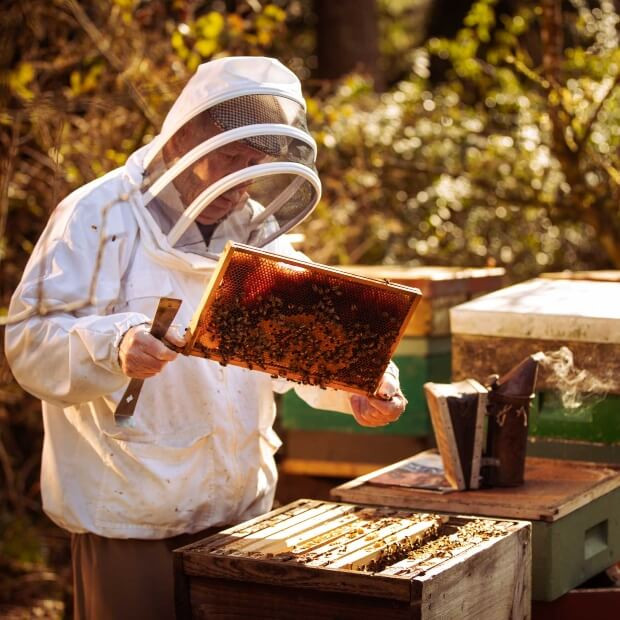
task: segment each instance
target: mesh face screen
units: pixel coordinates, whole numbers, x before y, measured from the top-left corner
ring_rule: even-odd
[[[202,309],[192,325],[192,347],[189,353],[257,370],[262,370],[298,382],[371,394],[376,390],[406,322],[420,296],[419,290],[358,277],[299,261],[294,261],[245,246],[230,244],[221,261]]]
[[[210,108],[209,112],[213,121],[220,130],[225,131],[252,124],[273,123],[286,124],[287,120],[276,96],[268,95],[248,95],[225,101]],[[285,149],[287,140],[284,136],[272,135],[256,136],[245,139],[248,144],[266,154],[277,156]]]

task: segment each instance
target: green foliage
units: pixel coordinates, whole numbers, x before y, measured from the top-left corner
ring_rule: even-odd
[[[428,67],[426,63],[426,57],[420,54],[420,46],[424,43],[426,24],[429,12],[432,5],[432,0],[377,0],[380,36],[379,45],[381,56],[380,64],[387,84],[392,84],[403,76],[413,72],[424,77],[428,77]]]
[[[248,14],[228,13],[212,10],[186,22],[179,22],[171,36],[172,49],[184,63],[191,74],[201,62],[218,55],[251,54],[261,54],[273,46],[275,41],[286,34],[287,11],[274,4],[264,4],[260,10]]]
[[[22,62],[14,69],[8,72],[8,76],[7,80],[9,89],[14,95],[22,100],[26,101],[30,100],[34,97],[34,93],[28,88],[29,84],[35,79],[35,71],[33,65],[27,62]]]
[[[40,564],[44,561],[43,552],[37,531],[31,522],[27,517],[17,517],[7,514],[0,514],[0,555],[5,562],[10,561],[21,563]]]
[[[387,93],[377,94],[349,77],[328,99],[310,107],[320,146],[319,166],[325,189],[319,215],[305,223],[308,251],[320,261],[423,264],[504,265],[515,280],[533,276],[541,271],[620,266],[620,199],[618,193],[618,153],[620,149],[620,95],[617,86],[620,63],[616,31],[617,15],[610,3],[602,2],[600,11],[580,9],[580,20],[589,27],[589,39],[598,43],[587,46],[578,30],[560,58],[560,82],[552,85],[533,55],[532,35],[539,35],[541,12],[526,5],[513,16],[495,15],[492,0],[476,1],[454,40],[431,40],[419,54],[436,55],[451,62],[447,81],[435,86],[417,71]]]
[[[302,58],[310,38],[301,39],[295,29],[288,36],[287,23],[299,18],[300,3],[285,3],[285,7],[273,3],[239,2],[236,12],[225,12],[224,3],[177,1],[168,6],[161,2],[143,3],[132,0],[108,0],[96,4],[67,0],[62,11],[53,4],[28,0],[11,4],[4,13],[1,33],[7,47],[3,58],[17,58],[21,61],[0,66],[0,81],[9,87],[0,91],[0,135],[8,181],[1,208],[5,215],[0,218],[0,266],[4,269],[0,308],[5,305],[37,236],[54,205],[71,190],[122,164],[130,153],[152,139],[172,102],[197,65],[211,58],[226,55],[270,54],[279,57],[304,73]],[[4,235],[10,220],[12,237]]]

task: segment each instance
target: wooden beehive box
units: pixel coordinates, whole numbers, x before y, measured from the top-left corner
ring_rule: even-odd
[[[620,395],[620,284],[613,282],[585,281],[539,278],[494,292],[451,309],[453,364],[453,379],[458,380],[470,377],[482,381],[492,372],[502,375],[527,356],[540,350],[547,351],[566,346],[573,351],[576,366],[592,373],[604,381],[608,392]],[[539,388],[553,388],[556,384],[549,369],[540,368],[537,384]]]
[[[548,272],[540,274],[541,278],[560,280],[586,280],[604,282],[602,281],[620,283],[620,270],[594,270],[592,271],[574,271]]]
[[[362,394],[373,394],[378,387],[384,371],[421,297],[419,289],[351,274],[329,267],[263,251],[246,245],[228,242],[189,327],[189,337],[184,353],[265,372],[297,382],[345,390]]]
[[[175,551],[177,610],[180,618],[252,618],[269,620],[311,618],[365,620],[470,618],[478,620],[524,619],[530,616],[530,562],[529,523],[416,513],[412,511],[310,500],[299,500],[267,514]]]
[[[620,457],[620,283],[609,280],[571,280],[546,277],[532,280],[491,293],[451,309],[453,381],[471,377],[483,382],[490,373],[502,374],[536,351],[552,352],[566,346],[574,355],[574,368],[589,375],[592,381],[581,383],[586,399],[586,406],[570,409],[563,406],[557,397],[568,390],[579,389],[579,383],[562,383],[561,375],[566,369],[558,365],[559,372],[553,372],[551,365],[543,364],[539,367],[537,386],[538,398],[534,405],[530,422],[530,436],[592,443],[591,451],[575,453],[588,460],[600,460],[594,455],[598,447],[605,450],[606,460],[611,461]],[[599,387],[589,388],[596,383]]]
[[[446,492],[415,488],[407,481],[408,464],[416,458],[412,457],[358,478],[332,489],[331,496],[337,500],[379,505],[388,505],[403,509],[444,512],[513,519],[525,519],[532,522],[533,583],[532,596],[534,600],[547,601],[553,600],[620,560],[620,472],[613,467],[581,462],[536,458],[526,458],[524,485],[518,487]]]

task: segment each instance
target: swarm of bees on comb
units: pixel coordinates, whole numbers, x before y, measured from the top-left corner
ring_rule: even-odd
[[[417,289],[352,275],[332,268],[292,259],[233,243],[229,243],[211,280],[200,308],[190,326],[190,337],[187,353],[270,373],[274,377],[283,377],[301,383],[342,389],[367,394],[374,393],[420,296]]]

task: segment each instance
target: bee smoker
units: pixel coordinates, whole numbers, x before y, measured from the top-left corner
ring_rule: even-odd
[[[500,486],[507,487],[521,485],[524,481],[525,456],[528,431],[530,406],[533,399],[539,364],[545,356],[540,352],[529,356],[503,376],[492,375],[487,382],[488,392],[486,449],[482,461],[482,476],[484,487]]]

